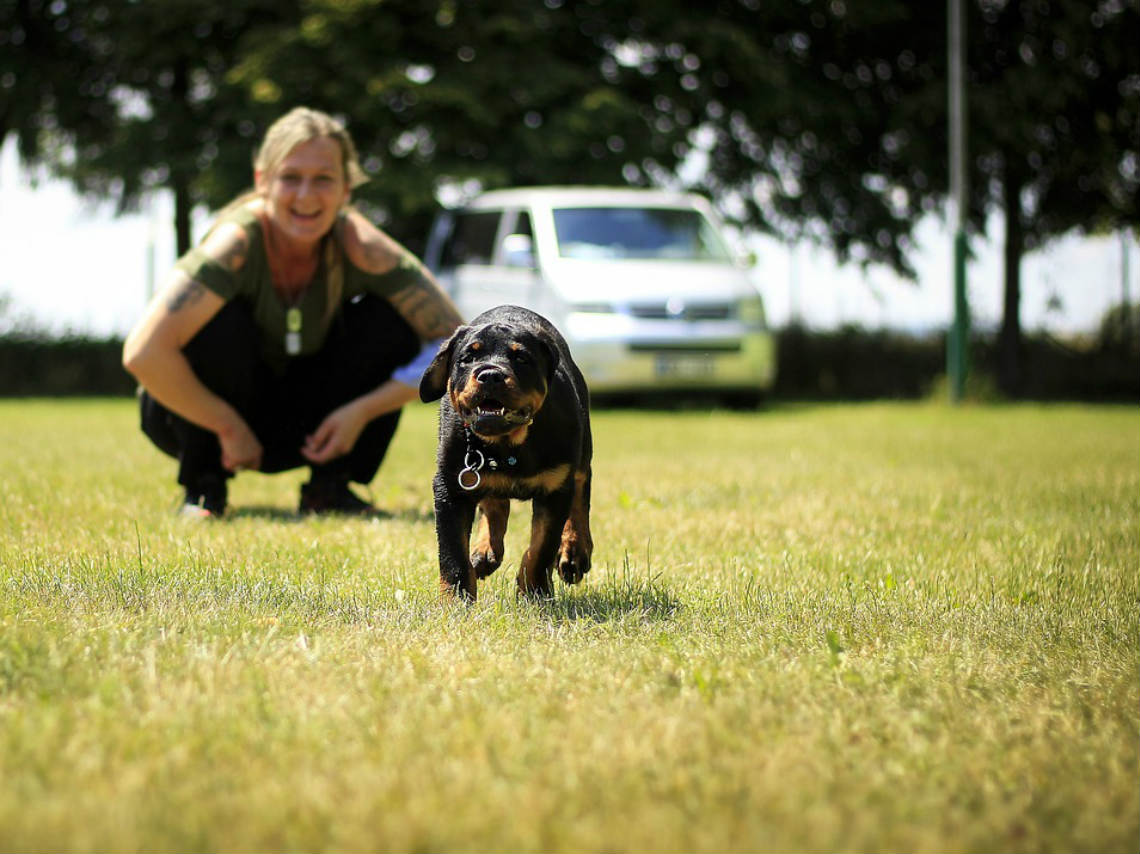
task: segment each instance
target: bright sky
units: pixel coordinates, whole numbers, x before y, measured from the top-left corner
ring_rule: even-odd
[[[44,328],[101,334],[125,334],[145,306],[151,260],[159,283],[175,259],[172,202],[168,195],[158,195],[147,212],[115,218],[111,206],[85,203],[60,182],[41,179],[36,186],[19,168],[13,139],[0,150],[0,294],[11,299],[6,319],[0,316],[0,330],[15,316],[29,316]],[[827,251],[806,245],[791,247],[763,237],[751,241],[759,259],[754,275],[766,300],[770,323],[778,328],[797,315],[812,328],[828,329],[852,322],[869,328],[924,329],[948,325],[952,309],[951,235],[947,226],[934,218],[921,222],[918,233],[921,252],[914,260],[920,281],[910,284],[879,268],[838,267]],[[1069,238],[1022,260],[1022,322],[1025,329],[1045,328],[1059,332],[1092,331],[1108,308],[1122,299],[1123,244],[1121,235],[1093,239]],[[1000,322],[1002,285],[1000,229],[994,227],[990,241],[973,246],[978,257],[968,266],[968,292],[974,326],[993,329]],[[1129,294],[1133,303],[1140,298],[1140,258],[1135,241],[1129,237]],[[195,218],[195,237],[200,235],[209,218],[204,212]],[[1060,310],[1048,308],[1052,296],[1060,297]]]

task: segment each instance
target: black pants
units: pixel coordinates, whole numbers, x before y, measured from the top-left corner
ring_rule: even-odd
[[[332,410],[376,388],[417,354],[421,345],[417,336],[385,299],[369,295],[345,303],[332,324],[325,345],[317,354],[291,358],[283,372],[275,371],[261,358],[261,333],[254,322],[249,306],[240,300],[230,301],[182,350],[195,373],[205,386],[232,405],[242,416],[263,446],[261,472],[274,473],[309,465],[300,452],[305,439]],[[204,477],[231,477],[221,464],[221,447],[216,435],[172,413],[143,390],[140,397],[142,430],[161,451],[179,460],[178,483],[194,488]],[[396,430],[400,410],[370,421],[349,453],[313,469],[313,477],[340,477],[367,485],[375,476]]]

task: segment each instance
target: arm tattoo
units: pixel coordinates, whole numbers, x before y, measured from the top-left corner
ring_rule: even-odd
[[[167,309],[170,313],[174,313],[198,301],[207,290],[203,285],[193,280],[188,280],[171,295],[167,302]]]
[[[366,269],[374,270],[378,270],[391,267],[393,259],[392,253],[385,247],[376,245],[372,243],[365,243],[363,246],[364,264]],[[396,259],[398,265],[400,260]]]
[[[427,280],[420,280],[402,289],[391,297],[391,302],[397,310],[422,337],[429,340],[449,336],[463,321],[445,296]]]
[[[227,248],[218,259],[219,263],[228,270],[236,272],[241,269],[245,262],[245,246],[240,244],[236,244]]]

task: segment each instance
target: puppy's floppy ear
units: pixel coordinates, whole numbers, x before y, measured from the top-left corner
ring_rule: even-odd
[[[553,384],[555,373],[560,362],[560,352],[558,348],[550,337],[546,335],[539,335],[538,340],[542,350],[546,356],[548,369],[546,377],[548,389]]]
[[[430,402],[440,399],[446,391],[448,378],[450,373],[452,356],[458,344],[466,336],[469,326],[460,326],[440,347],[432,362],[422,376],[419,388],[420,399],[424,402]]]

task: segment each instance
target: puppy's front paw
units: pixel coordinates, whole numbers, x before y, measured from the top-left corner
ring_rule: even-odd
[[[591,558],[588,552],[576,542],[564,543],[559,553],[557,564],[559,573],[564,581],[568,584],[577,584],[589,572],[591,565]]]
[[[560,575],[567,584],[575,584],[581,581],[591,567],[593,544],[589,524],[589,516],[585,513],[572,513],[563,529],[556,564]]]
[[[485,578],[499,568],[502,562],[502,553],[496,553],[492,547],[477,547],[470,556],[475,575],[479,579]]]

